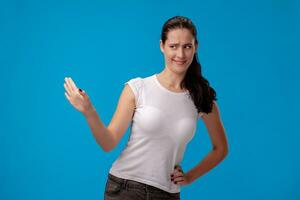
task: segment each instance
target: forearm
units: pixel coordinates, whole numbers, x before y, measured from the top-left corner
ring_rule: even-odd
[[[94,137],[97,142],[102,148],[103,150],[107,152],[113,149],[114,143],[113,139],[112,134],[110,134],[108,129],[105,126],[98,115],[96,110],[93,107],[91,110],[86,113],[84,113],[84,115],[87,121],[91,131],[92,132]]]
[[[204,174],[209,171],[213,168],[225,158],[227,154],[226,151],[214,149],[195,167],[186,173],[186,175],[190,183],[191,183]]]

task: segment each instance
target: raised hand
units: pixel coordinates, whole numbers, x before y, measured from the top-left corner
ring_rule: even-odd
[[[66,77],[65,80],[64,87],[66,90],[65,95],[66,97],[69,101],[76,109],[84,114],[86,114],[90,111],[93,110],[93,106],[90,100],[88,94],[87,96],[86,92],[77,87],[73,80],[69,77]]]

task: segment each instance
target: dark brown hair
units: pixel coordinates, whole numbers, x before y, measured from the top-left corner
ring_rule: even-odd
[[[181,88],[186,88],[189,92],[192,99],[199,113],[199,112],[210,113],[212,110],[214,100],[217,100],[215,91],[210,85],[208,81],[203,77],[200,64],[198,60],[197,51],[194,55],[192,63],[191,63],[181,84]],[[195,43],[198,44],[197,35],[197,31],[195,26],[192,21],[188,18],[183,16],[174,16],[166,21],[163,26],[161,34],[161,40],[164,45],[167,38],[167,33],[171,30],[181,28],[185,28],[189,30],[195,39]]]

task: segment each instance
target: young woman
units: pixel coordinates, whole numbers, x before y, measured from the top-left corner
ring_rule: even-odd
[[[107,152],[113,150],[117,145],[123,136],[132,121],[130,137],[126,146],[118,158],[113,164],[109,172],[105,190],[104,199],[108,200],[117,199],[125,200],[130,199],[136,200],[141,199],[180,199],[180,186],[188,185],[220,163],[228,153],[228,146],[224,128],[221,121],[220,112],[216,102],[216,93],[207,80],[202,76],[200,63],[197,58],[198,41],[196,28],[190,19],[182,16],[175,16],[166,21],[163,26],[161,34],[160,47],[165,59],[165,68],[159,73],[144,78],[136,77],[126,82],[120,97],[117,108],[111,121],[107,128],[101,121],[86,92],[76,87],[71,78],[65,78],[64,86],[66,90],[65,95],[71,104],[84,115],[97,142]],[[179,164],[182,160],[187,143],[194,137],[197,122],[200,118],[204,121],[211,139],[213,149],[197,166],[185,173]]]

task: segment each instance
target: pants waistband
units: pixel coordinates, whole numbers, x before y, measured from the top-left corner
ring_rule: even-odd
[[[126,189],[127,190],[129,188],[139,188],[145,190],[147,193],[148,191],[155,192],[167,192],[160,189],[150,185],[135,181],[127,179],[120,178],[113,175],[109,173],[108,175],[109,179],[110,179],[122,185],[121,186],[121,187]],[[171,194],[176,195],[180,194],[180,192],[178,193],[171,193],[169,194],[173,195]]]
[[[136,181],[120,178],[113,175],[109,173],[109,175],[108,175],[110,179],[116,182],[121,184],[123,188],[131,187],[145,189],[147,188],[147,190],[149,186],[143,183],[142,183]]]

